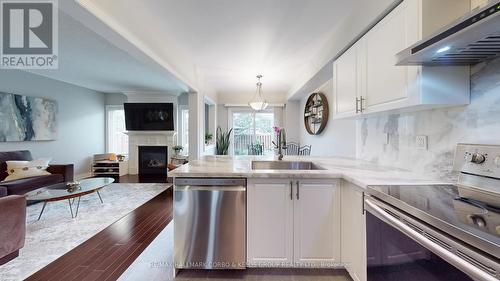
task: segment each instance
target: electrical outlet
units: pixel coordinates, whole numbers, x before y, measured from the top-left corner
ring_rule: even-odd
[[[428,137],[424,135],[418,135],[420,136],[416,136],[415,142],[418,149],[422,149],[427,150],[428,148]]]

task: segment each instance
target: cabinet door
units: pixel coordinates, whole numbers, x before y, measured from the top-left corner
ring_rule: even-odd
[[[357,78],[358,74],[357,69],[357,49],[354,45],[335,61],[333,65],[333,82],[334,106],[334,115],[356,114],[357,83]]]
[[[403,2],[379,23],[365,36],[366,40],[365,44],[366,64],[366,98],[365,107],[368,109],[373,106],[382,105],[407,98],[409,93],[408,84],[409,74],[413,75],[413,72],[409,73],[409,69],[417,69],[417,67],[396,66],[396,54],[409,46],[418,40],[419,36],[419,11],[418,0],[409,0]]]
[[[353,280],[358,281],[366,281],[367,277],[366,266],[367,266],[366,249],[366,240],[365,231],[366,233],[365,216],[363,213],[363,194],[360,188],[342,180],[341,199],[341,260]]]
[[[270,179],[258,180],[249,179],[247,189],[247,219],[248,223],[247,230],[247,261],[250,267],[289,267],[293,266],[293,212],[292,188],[290,180],[274,180]]]
[[[340,197],[339,188],[336,180],[300,180],[295,187],[294,202],[294,262],[296,267],[333,267],[340,259]]]

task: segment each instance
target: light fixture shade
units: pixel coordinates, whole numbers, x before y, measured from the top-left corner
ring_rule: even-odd
[[[262,94],[262,84],[260,80],[262,77],[262,75],[257,75],[257,79],[258,79],[256,92],[252,100],[248,103],[251,108],[256,111],[258,111],[265,110],[268,106],[268,104],[264,98]]]
[[[256,101],[254,102],[250,102],[249,105],[253,110],[259,111],[264,110],[268,107],[268,103],[264,101]]]

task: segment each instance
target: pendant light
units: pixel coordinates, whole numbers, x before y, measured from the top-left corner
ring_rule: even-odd
[[[257,75],[258,82],[256,84],[257,87],[256,92],[253,98],[249,103],[249,105],[253,110],[258,111],[264,110],[267,108],[268,104],[265,100],[263,96],[262,89],[262,85],[261,81],[262,75]]]

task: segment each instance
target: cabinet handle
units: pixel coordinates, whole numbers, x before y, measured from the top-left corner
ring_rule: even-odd
[[[364,110],[363,106],[363,103],[366,99],[364,97],[360,97],[360,103],[359,101],[360,105],[360,111],[362,114]]]
[[[296,199],[299,200],[300,187],[299,186],[299,181],[296,181]]]
[[[359,106],[359,101],[360,101],[358,97],[356,97],[356,114],[360,113]]]
[[[293,200],[293,181],[290,181],[290,200]]]

